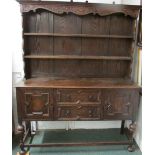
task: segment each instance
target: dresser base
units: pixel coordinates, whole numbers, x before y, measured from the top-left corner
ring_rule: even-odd
[[[133,136],[136,126],[135,119],[136,121],[136,113],[138,109],[139,97],[139,92],[141,88],[136,84],[130,81],[119,79],[115,80],[109,79],[72,79],[68,80],[54,79],[49,78],[41,79],[30,79],[23,82],[16,88],[17,97],[18,113],[18,121],[20,125],[18,128],[18,130],[21,135],[20,147],[21,149],[21,155],[26,152],[24,148],[39,147],[48,147],[71,146],[80,146],[113,145],[128,145],[128,151],[134,151],[134,143]],[[126,134],[129,140],[118,141],[116,138],[115,141],[110,141],[103,138],[104,140],[103,142],[101,138],[100,141],[92,142],[88,140],[86,142],[82,142],[80,138],[78,142],[53,143],[33,144],[26,144],[25,141],[28,136],[31,136],[31,127],[30,122],[33,121],[107,121],[118,120],[122,120],[120,133],[117,134]],[[129,126],[130,129],[124,128],[125,120],[132,120],[132,122]],[[22,126],[23,121],[27,124],[24,132],[24,126]]]

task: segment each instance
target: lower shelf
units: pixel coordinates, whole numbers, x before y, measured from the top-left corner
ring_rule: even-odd
[[[120,143],[121,141],[123,142],[127,142],[124,144],[128,144],[130,143],[128,140],[127,136],[124,134],[120,134],[120,129],[80,129],[68,130],[59,129],[55,130],[37,130],[33,138],[32,144],[29,144],[32,146],[39,145],[39,143],[44,143],[41,145],[49,147],[50,145],[55,146],[63,146],[64,144],[68,146],[78,145],[82,146],[87,145],[98,145],[98,144],[102,145],[111,144],[111,141],[115,141],[114,144]]]
[[[47,130],[37,131],[31,138],[30,143],[26,143],[25,142],[24,147],[53,147],[72,146],[93,146],[102,145],[100,146],[107,145],[132,145],[133,141],[128,139],[128,130],[126,127],[126,131],[125,134],[120,134],[120,129],[86,129],[66,130]]]
[[[64,146],[68,146],[67,150],[70,149],[76,149],[76,151],[80,149],[78,148],[82,148],[81,152],[82,150],[83,152],[85,147],[86,148],[91,147],[89,148],[89,152],[91,148],[92,150],[100,146],[105,146],[106,151],[111,145],[111,150],[115,149],[119,150],[129,151],[131,152],[139,149],[133,138],[133,134],[134,130],[133,126],[134,124],[133,123],[129,125],[129,129],[121,126],[121,128],[113,129],[86,129],[66,130],[37,130],[33,135],[29,133],[29,127],[27,130],[22,141],[20,141],[21,154],[19,155],[26,155],[27,151],[34,152],[35,152],[37,147],[44,147],[47,149],[44,149],[45,151],[46,152],[50,150],[50,155],[53,147],[54,152],[55,151],[57,150],[57,146],[58,147],[59,152],[62,148],[66,149],[65,148]],[[115,148],[114,145],[119,145]],[[41,149],[43,152],[43,148]],[[128,146],[123,146],[126,145]]]

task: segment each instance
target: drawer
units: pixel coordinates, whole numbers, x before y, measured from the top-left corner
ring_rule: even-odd
[[[96,104],[90,105],[92,104],[86,105],[87,104],[75,105],[76,104],[70,105],[58,104],[55,108],[54,113],[55,119],[58,120],[100,120],[101,118],[100,104]]]
[[[48,89],[36,89],[32,88],[34,89],[19,89],[17,92],[18,100],[18,104],[20,104],[22,112],[22,116],[26,119],[28,118],[36,120],[37,119],[51,119],[53,116],[53,108],[51,94],[53,93],[49,93],[52,91]]]
[[[95,102],[101,103],[101,91],[96,89],[58,89],[56,90],[55,91],[56,102],[59,103],[59,102],[64,103],[64,104],[68,102],[73,103],[78,103],[76,104],[86,102],[88,103]]]

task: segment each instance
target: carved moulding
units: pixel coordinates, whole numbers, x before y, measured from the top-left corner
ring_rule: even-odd
[[[27,12],[34,11],[34,12],[39,9],[43,9],[49,11],[53,13],[60,14],[67,13],[65,14],[71,13],[82,16],[82,15],[93,14],[97,14],[101,16],[104,16],[113,14],[117,13],[121,13],[127,16],[127,15],[132,17],[136,19],[139,13],[139,6],[135,6],[119,5],[113,5],[93,4],[87,3],[89,4],[81,3],[56,3],[49,2],[51,3],[45,2],[47,3],[40,2],[36,2],[38,3],[21,3],[21,12]]]

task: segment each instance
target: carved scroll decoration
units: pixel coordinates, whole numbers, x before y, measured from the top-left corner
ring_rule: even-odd
[[[118,13],[122,13],[126,16],[128,15],[134,18],[138,18],[139,8],[135,6],[134,7],[122,5],[105,5],[89,4],[67,3],[49,3],[49,4],[41,2],[40,1],[40,5],[38,1],[38,3],[27,4],[25,3],[21,5],[21,12],[28,12],[32,11],[36,12],[39,9],[43,9],[51,12],[57,14],[62,14],[67,13],[65,14],[72,13],[73,13],[77,15],[84,16],[82,15],[93,14],[97,14],[101,16],[104,16],[113,14]]]

